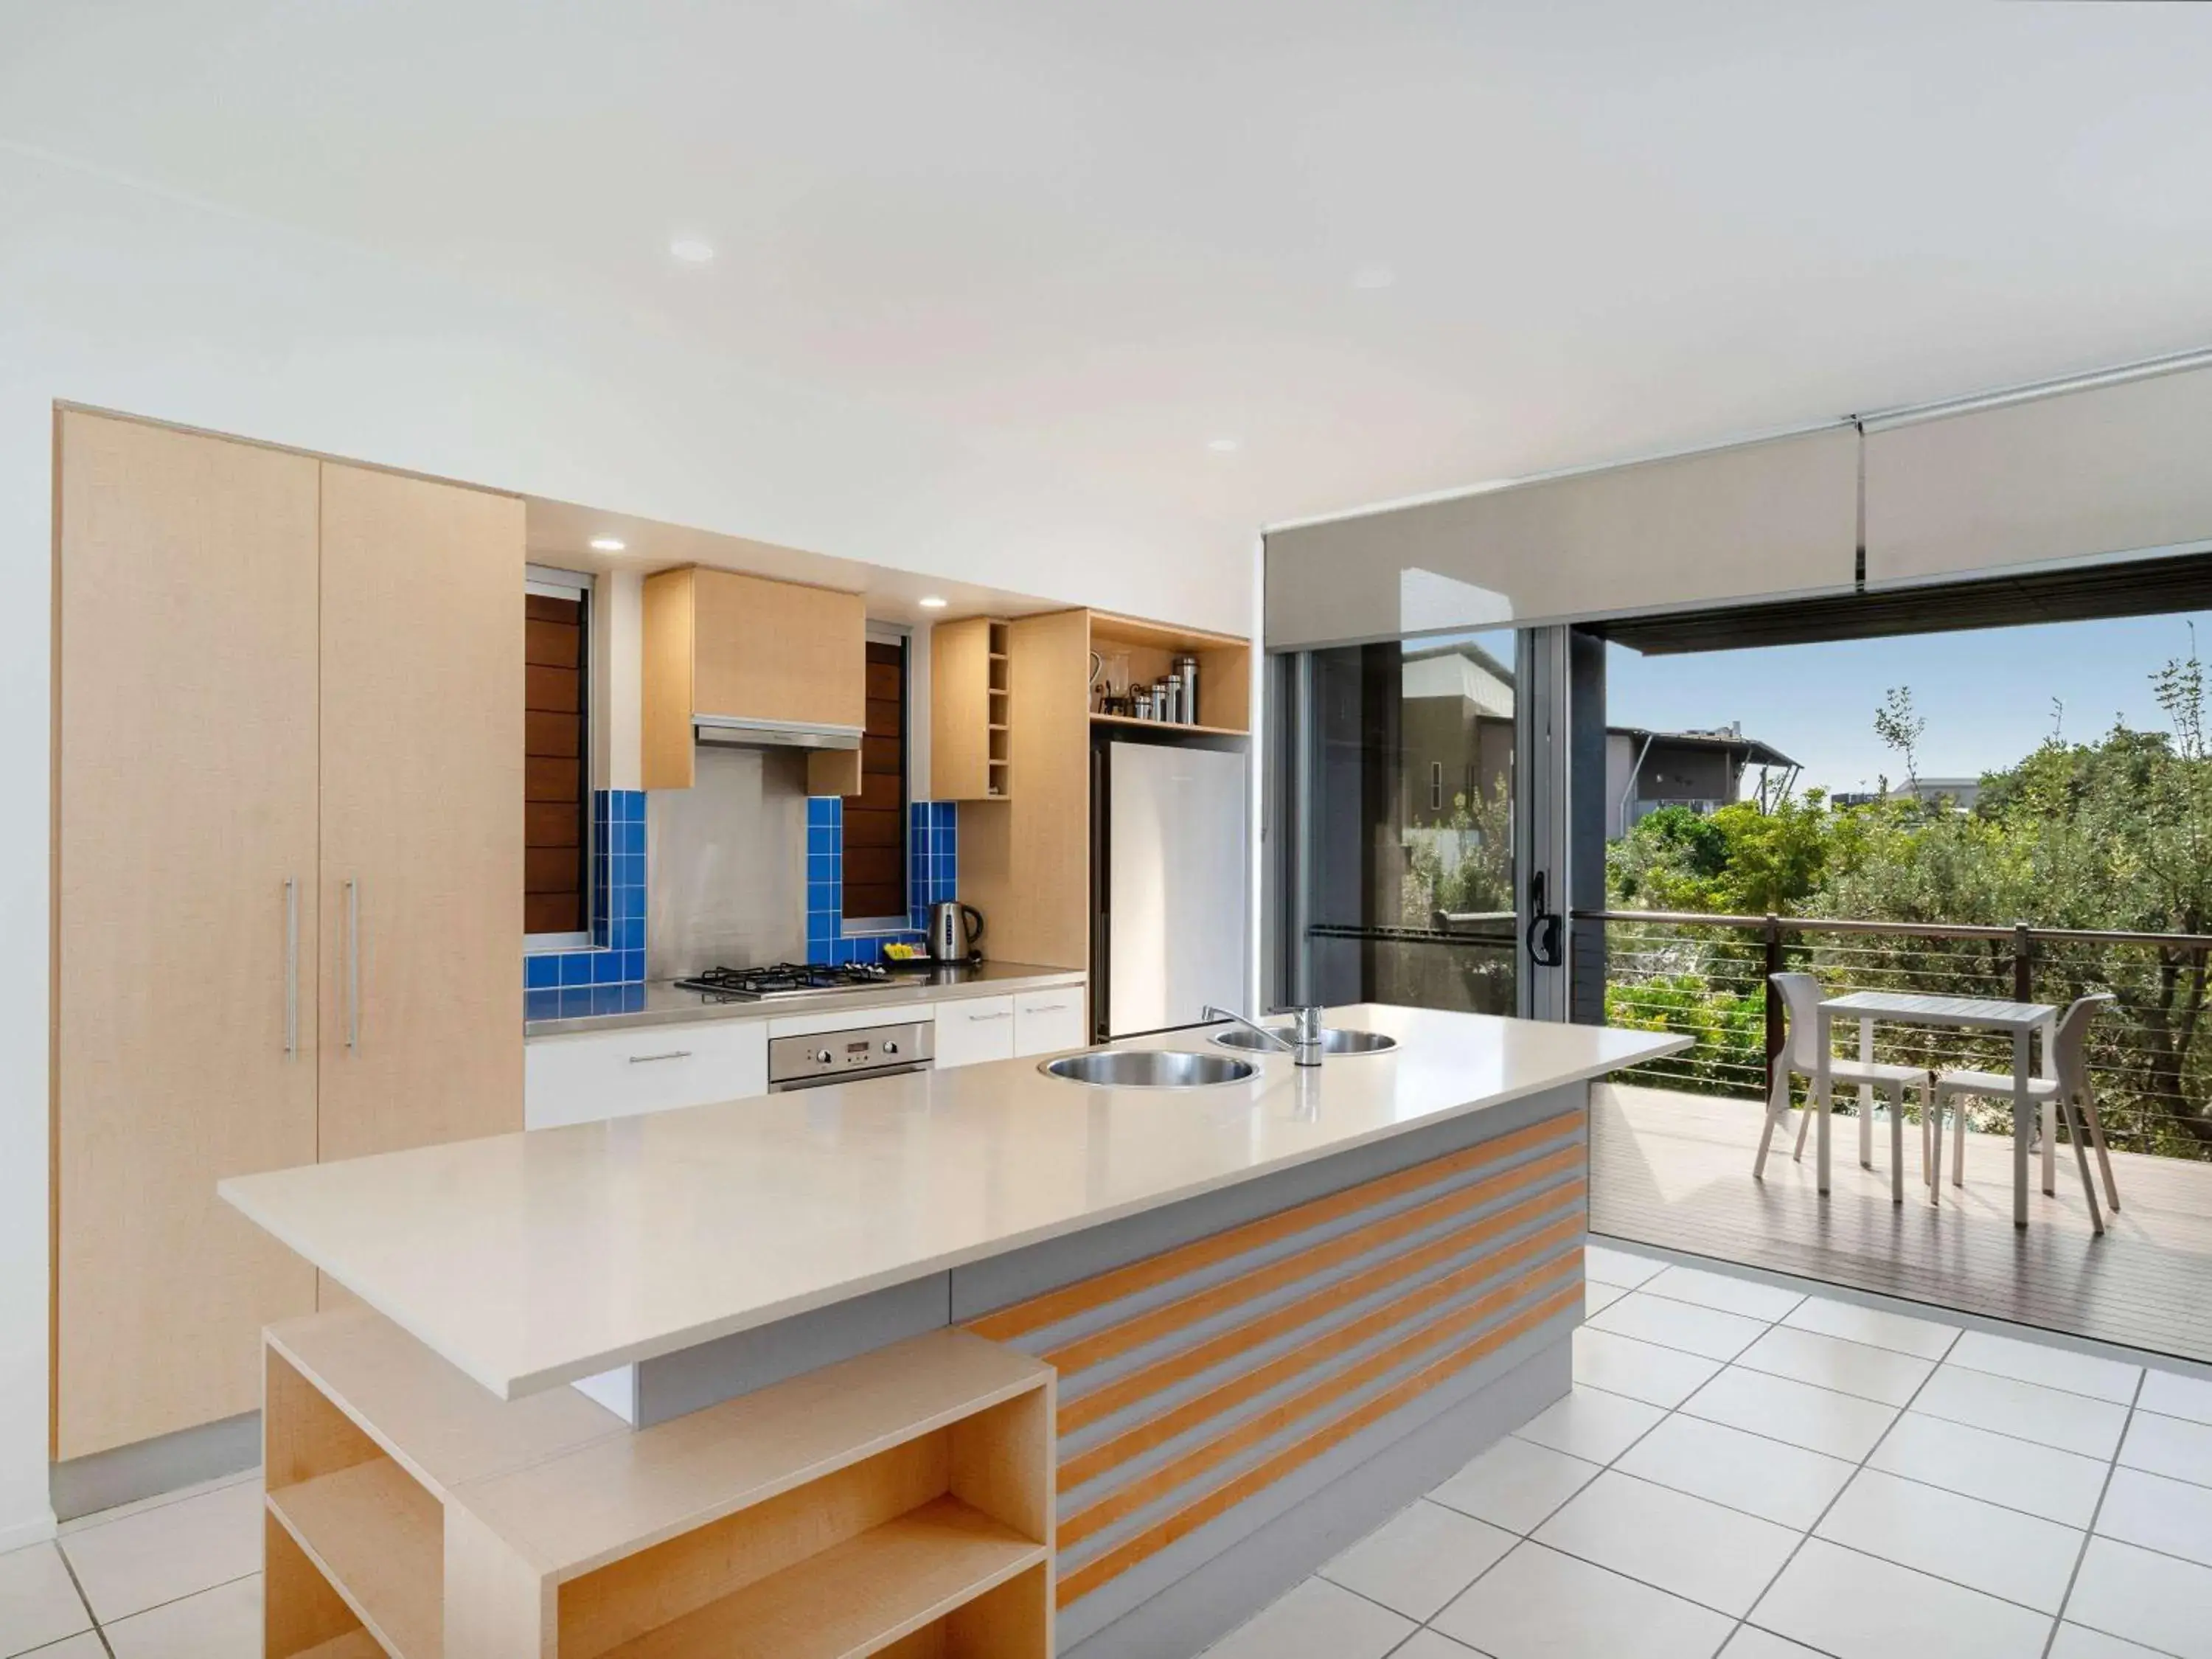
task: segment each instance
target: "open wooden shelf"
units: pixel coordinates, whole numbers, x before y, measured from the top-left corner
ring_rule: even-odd
[[[1132,716],[1093,712],[1091,718],[1094,725],[1104,725],[1152,731],[1237,737],[1249,737],[1249,731],[1244,728],[1140,719]]]
[[[389,1458],[382,1457],[267,1492],[267,1506],[385,1650],[398,1659],[442,1659],[443,1516],[440,1502]]]
[[[1046,1547],[947,1494],[609,1651],[605,1659],[839,1659],[872,1653],[927,1626],[1046,1559]]]
[[[296,1659],[384,1659],[386,1650],[364,1629],[357,1629],[335,1637],[301,1653]]]
[[[270,1328],[264,1405],[270,1659],[853,1659],[889,1649],[903,1659],[1043,1659],[1050,1646],[1054,1378],[1042,1362],[961,1331],[938,1331],[635,1431],[567,1389],[501,1402],[368,1309],[354,1308]]]

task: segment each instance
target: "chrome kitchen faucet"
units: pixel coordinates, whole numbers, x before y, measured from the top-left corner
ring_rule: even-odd
[[[1273,1013],[1292,1015],[1291,1037],[1287,1038],[1278,1030],[1260,1024],[1237,1012],[1208,1005],[1202,1010],[1201,1019],[1224,1018],[1245,1026],[1282,1051],[1292,1054],[1297,1066],[1317,1067],[1322,1064],[1324,1048],[1322,1021],[1325,1010],[1317,1005],[1273,1010]]]

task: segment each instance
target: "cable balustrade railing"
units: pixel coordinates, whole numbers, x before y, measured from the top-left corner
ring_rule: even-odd
[[[2212,1010],[2207,1007],[2212,935],[2118,930],[1905,923],[1850,919],[1623,910],[1576,911],[1576,923],[1605,927],[1607,1023],[1690,1036],[1691,1049],[1622,1074],[1623,1079],[1695,1092],[1765,1097],[1785,1025],[1767,975],[1784,969],[1812,972],[1831,994],[1874,988],[2064,1004],[2092,992],[2115,995],[2090,1028],[2089,1071],[2109,1143],[2118,1149],[2212,1161]],[[1871,1058],[1923,1068],[2010,1071],[2009,1041],[1984,1035],[1875,1023],[1870,1030]],[[2001,1131],[2009,1126],[2009,1105],[1990,1101],[1969,1103],[1973,1127]],[[1844,1027],[1838,1039],[1851,1053],[1859,1039]],[[1845,1110],[1857,1109],[1848,1088],[1838,1096]]]

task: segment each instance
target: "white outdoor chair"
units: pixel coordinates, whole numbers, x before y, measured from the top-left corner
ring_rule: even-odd
[[[1817,1067],[1818,1009],[1824,994],[1817,978],[1807,973],[1779,973],[1770,977],[1784,1000],[1788,1021],[1784,1047],[1776,1061],[1765,1121],[1754,1166],[1754,1179],[1761,1179],[1776,1125],[1785,1121],[1790,1110],[1790,1082],[1793,1076],[1813,1081]],[[1925,1109],[1929,1073],[1922,1068],[1838,1057],[1831,1059],[1829,1071],[1832,1085],[1860,1086],[1890,1097],[1893,1196],[1902,1201],[1903,1120],[1906,1090],[1917,1088],[1923,1096],[1923,1134],[1929,1115]],[[1792,1158],[1802,1159],[1807,1133],[1818,1104],[1808,1097],[1801,1115]],[[1871,1163],[1871,1121],[1863,1109],[1860,1124],[1861,1164]]]
[[[2086,1054],[2086,1035],[2100,1008],[2117,1000],[2112,994],[2098,994],[2078,998],[2059,1018],[2053,1040],[2053,1078],[2031,1078],[2026,1092],[2033,1109],[2054,1103],[2067,1121],[2095,1231],[2105,1231],[2087,1162],[2085,1139],[2094,1146],[2111,1210],[2117,1214],[2120,1202],[2090,1083]],[[2014,1080],[2011,1074],[1966,1069],[1941,1072],[1936,1080],[1934,1119],[1939,1136],[1944,1106],[1955,1097],[1977,1097],[2014,1101]],[[1962,1098],[1954,1108],[1952,1182],[1962,1185],[1966,1116]]]

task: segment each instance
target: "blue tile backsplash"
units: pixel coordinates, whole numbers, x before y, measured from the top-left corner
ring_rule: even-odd
[[[954,896],[957,884],[957,808],[951,802],[913,802],[909,807],[908,929],[849,935],[842,913],[842,799],[836,797],[813,797],[807,800],[806,931],[808,960],[824,963],[877,962],[888,942],[920,942],[929,902]]]
[[[526,955],[526,1018],[532,1020],[635,1011],[644,1006],[646,969],[646,797],[642,790],[594,791],[591,946]],[[909,808],[908,929],[848,935],[842,913],[842,799],[827,796],[806,800],[806,959],[823,963],[877,962],[888,942],[920,942],[929,903],[957,896],[957,808],[951,802],[913,802]]]
[[[645,793],[637,790],[599,790],[593,793],[591,946],[526,954],[525,960],[526,1017],[537,1019],[577,1013],[620,1012],[642,1005],[646,957]]]

